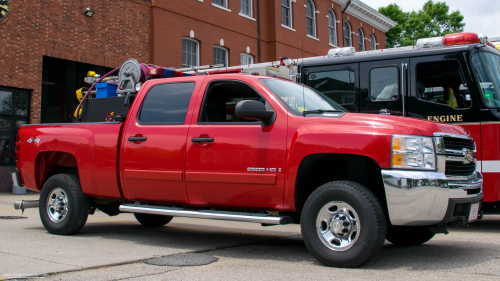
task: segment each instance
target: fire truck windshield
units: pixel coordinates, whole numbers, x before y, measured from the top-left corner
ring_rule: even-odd
[[[488,107],[500,107],[500,56],[487,52],[481,52],[473,54],[472,59],[472,63],[475,70],[481,91],[485,102]]]
[[[348,111],[326,96],[319,92],[311,88],[295,83],[283,80],[275,79],[259,79],[261,83],[275,95],[290,107],[294,112],[299,114],[305,111],[311,112],[312,111],[335,111],[348,112]]]

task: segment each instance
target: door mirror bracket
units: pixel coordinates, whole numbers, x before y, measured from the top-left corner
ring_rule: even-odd
[[[265,104],[259,101],[249,100],[245,100],[237,103],[235,109],[235,113],[237,117],[254,120],[258,120],[262,122],[262,126],[264,127],[268,126],[272,124],[276,118],[276,114],[274,111],[270,111],[266,110]]]

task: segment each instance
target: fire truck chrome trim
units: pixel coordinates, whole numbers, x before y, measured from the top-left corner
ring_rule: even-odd
[[[441,223],[445,217],[448,207],[450,199],[468,199],[480,201],[483,197],[482,188],[482,177],[478,171],[476,180],[469,183],[464,183],[449,181],[447,177],[441,172],[410,171],[394,170],[382,170],[382,175],[386,196],[390,220],[392,225],[407,226],[429,225]],[[468,195],[466,189],[475,187],[481,189],[478,194]]]

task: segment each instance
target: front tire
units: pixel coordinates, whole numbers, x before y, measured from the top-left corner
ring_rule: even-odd
[[[386,239],[390,242],[396,245],[401,246],[415,246],[423,244],[427,242],[433,238],[435,234],[427,228],[423,227],[401,227],[395,228],[388,229]]]
[[[386,220],[384,211],[380,203],[374,194],[364,186],[354,182],[346,181],[333,181],[325,184],[316,189],[309,197],[304,206],[301,217],[301,229],[305,244],[314,257],[324,265],[336,267],[357,267],[371,260],[381,249],[384,243],[386,234]]]
[[[45,183],[40,194],[39,205],[39,211],[42,223],[49,233],[61,235],[68,235],[78,233],[84,226],[87,220],[89,212],[89,198],[82,191],[78,175],[68,174],[56,174],[48,179]]]
[[[149,214],[138,213],[134,213],[134,215],[138,222],[142,224],[143,226],[152,227],[161,227],[169,223],[173,218],[172,216],[155,215]]]

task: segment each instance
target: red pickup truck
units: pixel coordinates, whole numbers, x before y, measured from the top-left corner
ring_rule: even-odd
[[[17,170],[13,175],[15,183],[40,192],[39,206],[42,223],[49,232],[55,234],[75,234],[83,228],[88,216],[98,209],[110,215],[131,211],[144,226],[163,226],[176,216],[254,222],[269,225],[300,223],[305,245],[319,261],[329,266],[356,267],[372,259],[381,249],[386,239],[397,245],[417,245],[427,242],[437,233],[447,233],[446,226],[450,222],[468,223],[476,220],[483,196],[481,175],[478,171],[466,181],[455,181],[447,177],[447,164],[456,161],[471,163],[475,161],[474,151],[464,148],[474,144],[466,129],[457,126],[410,118],[350,113],[324,95],[310,88],[285,80],[257,75],[224,74],[149,80],[143,84],[132,103],[126,117],[118,121],[83,123],[21,125],[16,145]]]

